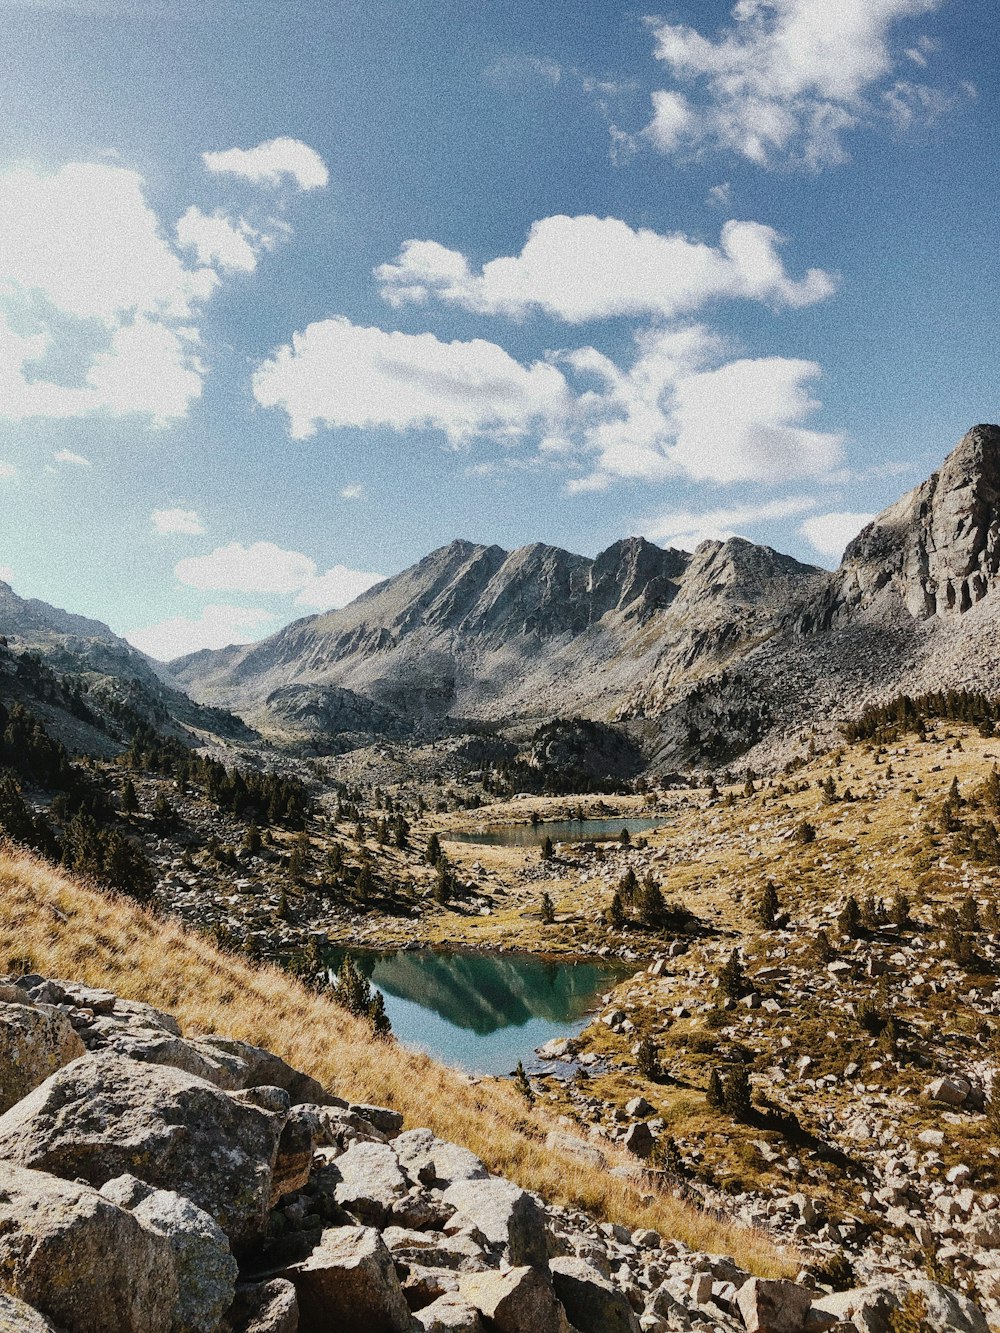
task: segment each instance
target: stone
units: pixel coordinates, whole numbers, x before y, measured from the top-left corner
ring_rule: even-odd
[[[394,1149],[387,1144],[362,1142],[353,1144],[336,1162],[335,1169],[341,1177],[335,1191],[336,1202],[364,1225],[384,1226],[394,1206],[406,1197],[411,1182],[403,1174]]]
[[[625,1133],[622,1141],[627,1150],[637,1157],[647,1159],[651,1154],[655,1145],[655,1139],[647,1123],[642,1120],[629,1126]]]
[[[288,1092],[292,1105],[308,1104],[319,1105],[336,1104],[337,1100],[327,1093],[317,1080],[293,1068],[277,1055],[248,1043],[225,1037],[211,1036],[199,1038],[194,1043],[200,1050],[212,1052],[217,1058],[225,1056],[239,1063],[240,1069],[238,1087],[277,1086]]]
[[[149,1230],[129,1212],[108,1201],[89,1185],[60,1180],[48,1174],[0,1161],[0,1288],[36,1309],[68,1333],[170,1333],[178,1292],[171,1246],[166,1238]]]
[[[299,1308],[299,1333],[328,1333],[333,1328],[339,1333],[410,1333],[413,1323],[391,1256],[374,1228],[345,1226],[325,1229],[317,1247],[305,1260],[287,1269],[282,1275],[295,1285]]]
[[[460,1280],[460,1295],[481,1312],[485,1317],[489,1328],[497,1333],[570,1333],[567,1317],[556,1297],[547,1277],[537,1269],[529,1267],[515,1267],[502,1272],[489,1272],[467,1275]]]
[[[736,1293],[736,1303],[748,1333],[800,1333],[807,1313],[815,1295],[810,1289],[788,1280],[751,1278]]]
[[[901,1298],[905,1292],[912,1292],[921,1298],[924,1304],[923,1319],[928,1333],[990,1333],[988,1323],[982,1312],[965,1296],[941,1284],[925,1279],[913,1280],[907,1279],[896,1291]]]
[[[553,1288],[573,1327],[581,1333],[639,1333],[639,1323],[625,1295],[580,1258],[561,1257],[550,1260],[550,1271]]]
[[[464,1221],[472,1224],[492,1247],[503,1251],[511,1265],[545,1265],[548,1252],[544,1212],[532,1197],[513,1183],[495,1176],[482,1180],[474,1179],[455,1182],[444,1192],[443,1201],[455,1209],[456,1215],[452,1225]]]
[[[227,1093],[202,1080],[170,1067],[146,1065],[119,1055],[84,1056],[58,1071],[0,1118],[0,1157],[69,1179],[82,1179],[98,1187],[117,1176],[131,1174],[154,1186],[186,1196],[216,1219],[235,1250],[262,1236],[272,1196],[272,1175],[285,1116],[250,1103],[251,1093]]]
[[[590,1165],[603,1170],[607,1165],[607,1158],[598,1148],[573,1135],[558,1131],[549,1131],[546,1137],[546,1148],[550,1151],[557,1151],[569,1154]]]
[[[102,1196],[130,1209],[135,1217],[148,1229],[167,1238],[172,1249],[179,1294],[173,1312],[174,1327],[189,1333],[213,1333],[234,1298],[238,1270],[225,1235],[214,1218],[187,1199],[169,1191],[153,1189],[130,1175],[108,1182],[101,1191]]]
[[[299,1326],[299,1310],[294,1286],[285,1279],[277,1278],[266,1282],[237,1285],[234,1301],[221,1328],[227,1333],[297,1333]]]
[[[965,1079],[957,1075],[940,1077],[930,1083],[925,1090],[925,1094],[930,1100],[952,1106],[963,1106],[971,1090],[971,1084]]]
[[[638,1096],[626,1102],[625,1109],[627,1115],[633,1119],[643,1119],[651,1116],[655,1114],[655,1108],[650,1104],[646,1098],[642,1096]]]
[[[393,1142],[393,1148],[402,1167],[412,1179],[431,1184],[437,1181],[449,1184],[463,1180],[487,1179],[489,1174],[482,1161],[466,1148],[438,1139],[429,1128],[417,1128],[400,1134]]]
[[[417,1325],[427,1333],[487,1333],[479,1310],[460,1297],[448,1294],[439,1298],[421,1310],[417,1311],[415,1317]]]
[[[31,1005],[26,994],[22,1003],[0,1003],[0,1114],[8,1110],[58,1069],[83,1055],[86,1048],[65,1013],[49,1005]]]
[[[396,1137],[402,1130],[405,1119],[401,1113],[390,1109],[367,1104],[350,1104],[348,1109],[351,1113],[359,1116],[371,1123],[379,1132],[391,1139]]]
[[[866,1333],[887,1333],[889,1317],[898,1302],[885,1288],[858,1288],[823,1296],[813,1300],[813,1314],[824,1314],[831,1323],[841,1322],[850,1324]],[[814,1320],[813,1327],[820,1328],[819,1323]]]
[[[35,1309],[13,1296],[0,1291],[0,1333],[60,1333],[57,1327]]]
[[[278,1202],[281,1198],[304,1187],[308,1182],[312,1166],[314,1150],[320,1131],[317,1119],[312,1111],[302,1106],[293,1106],[290,1111],[282,1129],[272,1171],[271,1194],[271,1206]]]

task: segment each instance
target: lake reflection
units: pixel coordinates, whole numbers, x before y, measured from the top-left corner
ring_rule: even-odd
[[[472,831],[449,831],[440,835],[441,840],[487,846],[540,847],[547,836],[553,843],[610,840],[617,839],[625,828],[630,836],[664,826],[666,816],[654,817],[613,817],[543,821],[536,824],[498,825]]]

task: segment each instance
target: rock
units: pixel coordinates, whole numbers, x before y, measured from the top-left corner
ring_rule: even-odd
[[[315,1145],[320,1133],[319,1125],[312,1111],[301,1106],[295,1106],[291,1110],[281,1132],[272,1172],[271,1195],[270,1201],[272,1206],[283,1197],[304,1187],[309,1180]]]
[[[482,1161],[469,1150],[437,1138],[430,1129],[418,1128],[400,1134],[392,1143],[400,1164],[410,1177],[425,1184],[431,1184],[437,1181],[449,1184],[463,1180],[487,1179],[489,1174]]]
[[[372,1228],[351,1226],[325,1229],[319,1244],[306,1260],[289,1268],[282,1275],[295,1285],[299,1308],[301,1333],[328,1333],[335,1328],[338,1333],[409,1333],[414,1325],[391,1258],[377,1231]]]
[[[558,1151],[567,1153],[592,1166],[602,1169],[607,1166],[607,1158],[598,1148],[573,1135],[558,1131],[550,1131],[546,1137],[546,1148],[551,1151]]]
[[[403,1173],[393,1148],[386,1144],[360,1142],[352,1145],[335,1163],[341,1179],[335,1190],[335,1201],[365,1225],[384,1226],[394,1206],[401,1203],[407,1194],[410,1183]]]
[[[490,1272],[474,1274],[463,1277],[460,1284],[460,1294],[485,1316],[489,1328],[497,1333],[570,1333],[568,1322],[548,1280],[539,1270],[529,1267],[515,1267],[503,1272]]]
[[[167,1238],[171,1246],[178,1287],[178,1297],[173,1310],[173,1328],[190,1333],[213,1333],[234,1298],[238,1270],[225,1235],[214,1218],[187,1199],[169,1191],[153,1189],[133,1176],[124,1176],[108,1182],[100,1191],[102,1196],[129,1209],[146,1228]]]
[[[935,1079],[925,1090],[925,1095],[931,1100],[951,1106],[963,1106],[971,1090],[971,1085],[967,1079],[957,1075],[952,1075]]]
[[[655,1114],[655,1108],[649,1103],[645,1097],[639,1096],[629,1100],[625,1106],[626,1114],[633,1119],[643,1119],[651,1116]]]
[[[511,1265],[544,1265],[547,1260],[547,1242],[544,1215],[541,1208],[531,1196],[510,1181],[494,1177],[483,1180],[474,1179],[455,1182],[444,1192],[443,1201],[456,1209],[455,1223],[467,1222],[475,1226],[491,1246],[504,1251]]]
[[[279,1277],[263,1283],[245,1284],[237,1287],[233,1303],[222,1326],[226,1333],[297,1333],[299,1326],[299,1309],[294,1285]]]
[[[351,1104],[348,1109],[351,1113],[359,1116],[371,1123],[378,1131],[390,1139],[394,1138],[402,1131],[404,1120],[403,1115],[397,1111],[368,1104]]]
[[[68,1333],[168,1333],[179,1294],[169,1240],[145,1228],[135,1216],[105,1199],[88,1185],[60,1180],[50,1175],[4,1162],[0,1164],[0,1288],[35,1308]]]
[[[875,1287],[854,1289],[823,1296],[814,1300],[813,1307],[814,1312],[826,1315],[831,1323],[837,1322],[848,1323],[869,1333],[887,1333],[889,1315],[899,1302],[884,1289]],[[820,1328],[819,1322],[814,1322],[814,1327]]]
[[[642,1159],[648,1158],[651,1154],[655,1145],[655,1139],[647,1123],[642,1120],[629,1126],[625,1133],[622,1142],[629,1152]]]
[[[549,1265],[554,1291],[565,1310],[570,1322],[579,1333],[639,1333],[639,1323],[622,1291],[616,1289],[588,1264],[579,1258],[564,1257],[553,1259]]]
[[[196,1046],[220,1056],[224,1055],[239,1062],[241,1070],[237,1087],[277,1086],[287,1092],[293,1105],[306,1104],[321,1105],[336,1104],[338,1099],[331,1097],[316,1079],[293,1068],[277,1055],[244,1042],[225,1037],[211,1036],[197,1039]]]
[[[156,1187],[173,1191],[189,1199],[214,1217],[236,1250],[263,1234],[272,1194],[272,1172],[288,1107],[282,1115],[250,1103],[251,1093],[229,1094],[198,1078],[168,1067],[146,1065],[117,1055],[86,1056],[61,1069],[0,1118],[0,1156],[69,1179],[81,1178],[98,1187],[122,1174],[131,1174]]]
[[[60,1333],[55,1325],[36,1310],[14,1296],[0,1292],[0,1333]]]
[[[787,1280],[751,1278],[736,1293],[736,1302],[748,1333],[800,1333],[808,1310],[813,1302],[814,1292],[803,1286]]]
[[[84,1054],[86,1049],[64,1012],[49,1005],[32,1005],[24,992],[24,1002],[0,1004],[0,1113],[4,1112],[23,1098],[59,1068]]]
[[[902,1299],[907,1292],[913,1293],[923,1301],[924,1309],[922,1317],[928,1333],[989,1333],[989,1325],[983,1313],[965,1296],[943,1285],[924,1279],[914,1280],[906,1279],[897,1289],[897,1295]]]
[[[479,1311],[460,1297],[446,1294],[416,1313],[415,1318],[418,1326],[427,1333],[487,1333]]]

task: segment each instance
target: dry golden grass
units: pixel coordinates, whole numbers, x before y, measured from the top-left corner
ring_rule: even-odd
[[[173,921],[153,917],[129,901],[99,893],[18,850],[0,847],[0,972],[24,968],[110,988],[122,996],[144,1001],[173,1013],[188,1033],[215,1032],[267,1047],[346,1098],[389,1106],[402,1111],[409,1126],[424,1125],[475,1152],[494,1170],[560,1204],[577,1207],[632,1228],[650,1227],[698,1249],[732,1254],[741,1265],[761,1275],[789,1275],[796,1271],[798,1256],[780,1251],[762,1234],[715,1219],[671,1197],[648,1194],[646,1185],[620,1179],[545,1145],[546,1131],[553,1127],[539,1110],[530,1110],[508,1082],[490,1080],[473,1084],[457,1073],[391,1043],[372,1042],[367,1027],[276,968],[252,966],[242,958],[222,952]]]

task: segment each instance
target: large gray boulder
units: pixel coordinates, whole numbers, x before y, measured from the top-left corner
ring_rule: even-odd
[[[428,1128],[417,1128],[400,1134],[393,1140],[393,1146],[400,1162],[411,1178],[426,1184],[442,1183],[447,1185],[461,1180],[486,1179],[489,1173],[480,1159],[468,1149],[442,1140]]]
[[[17,1298],[0,1291],[0,1333],[59,1333],[58,1329],[43,1315]]]
[[[571,1333],[569,1322],[545,1274],[533,1267],[516,1267],[500,1272],[487,1272],[467,1275],[460,1279],[460,1296],[484,1315],[489,1328],[500,1333]]]
[[[903,1299],[907,1293],[913,1293],[923,1304],[922,1318],[928,1333],[989,1333],[989,1325],[981,1310],[962,1294],[941,1284],[925,1279],[907,1279],[896,1288],[896,1296]]]
[[[363,1224],[381,1227],[385,1225],[394,1206],[402,1202],[411,1186],[403,1172],[391,1145],[372,1142],[356,1142],[337,1159],[334,1170],[341,1176],[335,1190],[335,1201]]]
[[[577,1333],[639,1333],[639,1322],[623,1292],[615,1287],[586,1262],[579,1258],[568,1256],[553,1259],[550,1263],[550,1272],[554,1290]]]
[[[479,1310],[458,1295],[449,1294],[440,1297],[429,1305],[416,1312],[415,1319],[423,1333],[486,1333],[486,1328]]]
[[[82,1179],[97,1187],[120,1175],[131,1174],[153,1186],[183,1195],[216,1219],[235,1250],[262,1236],[272,1198],[272,1182],[280,1138],[288,1113],[287,1095],[274,1088],[272,1098],[260,1095],[268,1090],[231,1094],[173,1068],[142,1064],[119,1055],[86,1056],[60,1070],[0,1118],[0,1157],[68,1179]]]
[[[171,1333],[178,1291],[170,1240],[148,1229],[131,1213],[109,1201],[88,1185],[61,1180],[39,1171],[27,1170],[3,1161],[0,1165],[0,1288],[38,1310],[68,1333]]]
[[[234,1086],[238,1088],[248,1088],[262,1086],[277,1086],[287,1092],[293,1105],[308,1103],[317,1105],[336,1104],[338,1099],[331,1096],[316,1079],[295,1069],[280,1057],[266,1050],[232,1038],[210,1036],[193,1039],[192,1043],[200,1052],[228,1065],[237,1081]]]
[[[301,1333],[409,1333],[415,1327],[391,1257],[376,1229],[365,1227],[338,1227],[325,1230],[318,1246],[305,1260],[288,1268],[282,1275],[295,1285],[298,1302]]]
[[[736,1293],[736,1302],[748,1333],[801,1333],[806,1316],[816,1294],[805,1286],[783,1279],[750,1278]]]
[[[220,1333],[297,1333],[299,1326],[298,1304],[294,1286],[286,1280],[278,1278],[266,1282],[245,1284],[237,1287],[235,1298],[220,1328]]]
[[[64,1012],[50,1005],[33,1005],[25,992],[19,992],[12,988],[5,988],[6,993],[24,993],[24,1002],[0,1003],[0,1113],[4,1112],[29,1093],[59,1068],[84,1054],[85,1048]]]
[[[213,1218],[190,1201],[171,1191],[156,1190],[132,1176],[123,1176],[108,1182],[100,1191],[102,1196],[131,1211],[147,1229],[167,1238],[171,1246],[179,1294],[173,1311],[173,1333],[213,1333],[234,1299],[238,1269],[225,1234]]]
[[[543,1266],[547,1263],[548,1247],[544,1213],[534,1198],[511,1182],[497,1177],[456,1181],[443,1194],[444,1202],[454,1208],[456,1215],[451,1225],[456,1229],[467,1223],[473,1225],[492,1247],[502,1252],[512,1266],[532,1265]]]

